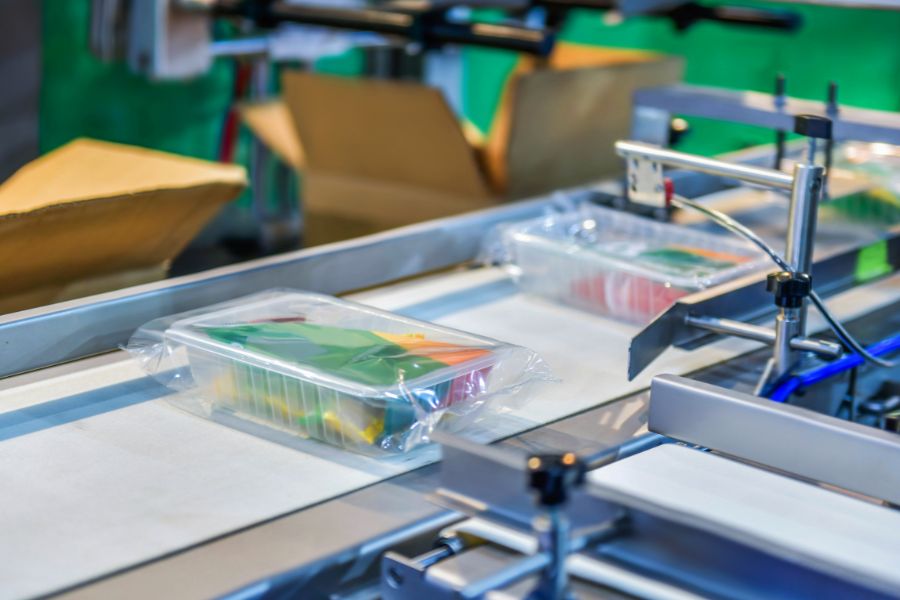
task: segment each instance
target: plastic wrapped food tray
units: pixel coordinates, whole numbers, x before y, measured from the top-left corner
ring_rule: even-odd
[[[647,323],[681,297],[770,266],[767,257],[754,247],[739,240],[668,224],[594,205],[585,205],[575,211],[504,226],[499,231],[504,260],[511,268],[519,285],[524,291],[600,314],[638,324]]]
[[[147,371],[175,390],[190,392],[177,401],[184,407],[208,416],[219,410],[276,429],[364,453],[403,452],[428,441],[431,432],[441,418],[466,415],[489,403],[500,409],[521,395],[521,388],[533,380],[550,378],[547,368],[534,353],[526,349],[322,295],[279,289],[229,303],[151,322],[138,330],[127,347]]]

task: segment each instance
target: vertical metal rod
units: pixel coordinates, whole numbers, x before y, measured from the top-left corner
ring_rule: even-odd
[[[783,130],[776,130],[776,151],[773,168],[781,170],[784,159],[787,137],[787,133]]]
[[[817,139],[813,137],[808,137],[807,162],[809,164],[815,164],[816,155],[817,151]]]
[[[776,79],[775,88],[775,93],[773,99],[774,106],[781,112],[786,104],[786,79],[783,74],[779,74]],[[776,131],[776,154],[773,168],[780,170],[784,159],[787,134],[782,128]]]
[[[569,598],[568,589],[568,576],[566,566],[566,560],[569,554],[569,541],[570,527],[569,522],[563,510],[558,506],[549,508],[546,514],[541,518],[546,520],[539,526],[539,552],[549,556],[550,560],[544,569],[538,586],[530,593],[528,597],[535,600],[564,600]]]
[[[809,138],[808,164],[795,164],[789,213],[786,252],[785,258],[794,273],[810,273],[811,269],[816,227],[818,202],[821,194],[824,169],[814,164],[816,151],[816,139]],[[796,362],[797,354],[791,347],[791,339],[797,336],[804,336],[806,331],[806,303],[799,309],[781,309],[776,319],[776,331],[773,375],[777,378],[788,372]]]
[[[801,319],[802,313],[801,309],[795,309],[781,308],[776,318],[775,328],[776,332],[776,339],[773,356],[774,362],[772,375],[777,379],[790,372],[797,361],[797,352],[792,349],[791,340],[800,334],[803,323]]]
[[[825,178],[823,186],[823,197],[829,198],[829,183],[833,161],[834,141],[832,136],[829,136],[825,143]],[[826,111],[826,115],[833,120],[837,120],[839,109],[837,100],[838,86],[834,81],[829,83]]]
[[[816,219],[818,203],[821,192],[824,168],[813,164],[798,164],[794,166],[794,184],[792,189],[788,223],[786,254],[785,259],[795,273],[810,273],[814,238],[816,230]],[[813,140],[810,144],[810,152],[815,153],[815,143]]]

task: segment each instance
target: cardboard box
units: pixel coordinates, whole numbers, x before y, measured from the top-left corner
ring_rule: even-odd
[[[245,123],[273,152],[302,173],[306,243],[326,242],[486,207],[506,200],[522,198],[598,180],[621,172],[620,160],[614,155],[613,142],[630,134],[632,92],[640,88],[677,82],[684,68],[681,59],[641,51],[559,44],[549,60],[522,57],[507,81],[494,122],[487,136],[473,135],[471,128],[461,125],[438,90],[412,82],[343,78],[299,72],[284,73],[283,100],[242,107]]]
[[[83,139],[72,142],[26,165],[0,186],[0,284],[0,312],[10,312],[163,278],[170,262],[227,201],[234,199],[247,184],[243,167],[208,162],[117,144]]]

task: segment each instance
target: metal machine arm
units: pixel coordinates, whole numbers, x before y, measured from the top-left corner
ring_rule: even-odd
[[[816,226],[817,205],[822,194],[825,171],[823,167],[815,165],[816,139],[831,139],[831,121],[825,118],[812,116],[796,117],[795,131],[808,137],[810,146],[807,163],[795,163],[792,176],[770,168],[735,164],[660,148],[644,143],[626,141],[616,143],[616,151],[627,160],[629,197],[634,202],[661,207],[672,201],[672,192],[664,178],[663,166],[684,168],[764,186],[790,191],[791,196],[785,262],[791,271],[770,276],[769,289],[774,292],[779,311],[774,332],[740,323],[707,317],[690,316],[686,323],[691,326],[774,344],[774,357],[760,384],[761,389],[770,376],[781,377],[792,369],[798,358],[797,349],[814,352],[831,357],[841,353],[834,344],[805,338],[805,298],[811,291],[810,276],[813,243]]]

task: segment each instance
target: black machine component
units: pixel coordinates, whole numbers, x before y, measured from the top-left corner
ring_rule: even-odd
[[[673,3],[668,1],[662,8],[640,11],[641,15],[669,19],[678,31],[685,31],[697,23],[705,21],[733,25],[788,31],[796,31],[802,24],[802,17],[794,11],[738,6],[708,5],[692,1]],[[628,1],[619,0],[531,0],[530,6],[544,8],[547,13],[547,26],[555,28],[560,26],[568,10],[574,9],[621,10],[629,15],[640,10],[629,11]]]
[[[832,138],[832,121],[830,118],[813,115],[798,115],[795,119],[795,133],[808,137],[827,140]]]
[[[448,19],[449,6],[439,3],[400,3],[370,8],[341,8],[301,5],[275,0],[219,0],[211,5],[212,13],[217,16],[247,18],[260,28],[271,28],[283,23],[294,23],[350,30],[366,31],[400,38],[419,45],[425,49],[438,48],[446,44],[471,45],[509,50],[542,56],[548,55],[553,49],[554,35],[548,31],[511,25],[458,22]]]
[[[811,279],[809,275],[805,273],[793,273],[784,271],[769,274],[767,278],[767,290],[774,294],[775,302],[776,306],[784,308],[800,308],[803,304],[803,300],[811,293]]]
[[[570,488],[580,485],[584,482],[585,468],[582,462],[572,452],[560,455],[536,455],[531,457],[527,463],[529,478],[529,488],[536,492],[538,503],[544,507],[553,507],[563,504],[568,500]]]
[[[248,18],[258,27],[269,28],[288,22],[352,30],[368,31],[402,38],[428,49],[450,44],[475,45],[509,50],[542,56],[549,55],[555,41],[552,31],[560,27],[568,11],[575,9],[620,10],[622,4],[615,0],[531,0],[514,9],[525,10],[538,7],[546,11],[546,31],[516,25],[461,22],[450,20],[448,14],[452,5],[478,5],[478,2],[390,2],[375,7],[355,8],[300,5],[278,0],[217,0],[209,7],[215,16]],[[680,32],[701,21],[711,21],[729,24],[793,31],[802,24],[799,15],[789,11],[727,6],[708,6],[693,2],[683,2],[666,8],[654,9],[642,14],[669,19]]]

